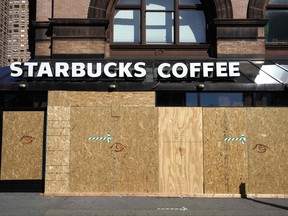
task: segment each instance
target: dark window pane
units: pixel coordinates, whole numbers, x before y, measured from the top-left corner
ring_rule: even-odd
[[[181,106],[185,107],[186,95],[185,93],[181,92],[157,92],[156,97],[156,105],[159,106],[165,106],[176,107]]]
[[[190,5],[197,4],[201,4],[200,0],[179,0],[179,4],[182,5]]]
[[[135,5],[140,5],[141,0],[120,0],[118,3],[118,5],[128,4],[132,4],[134,5],[137,4]]]
[[[156,94],[156,105],[159,106],[169,106],[170,102],[170,99],[167,93],[163,93],[159,92]]]
[[[273,104],[271,105],[268,106],[272,106],[287,107],[288,105],[288,92],[277,92],[273,93]]]
[[[286,0],[270,0],[269,3],[270,4],[288,4],[288,1]]]
[[[262,107],[288,107],[288,92],[240,92],[235,92],[231,93],[227,92],[200,93],[184,92],[156,92],[156,106],[171,107],[195,107],[199,106],[204,107]]]
[[[42,108],[47,106],[46,101],[47,103],[47,93],[43,92],[43,93],[20,92],[15,93],[5,92],[7,93],[3,93],[0,98],[0,107],[7,108],[12,108],[10,107],[17,108],[15,107],[26,108]]]
[[[270,104],[272,104],[272,97],[271,93],[255,93],[254,102],[256,107],[265,107],[269,105]]]
[[[186,106],[189,107],[197,107],[198,105],[197,93],[187,93],[186,96]]]
[[[286,20],[288,20],[288,10],[268,10],[266,13],[266,18],[269,19],[269,23],[268,24],[266,27],[266,34],[267,42],[281,43],[282,42],[287,43],[288,41],[288,28],[285,26],[287,25],[285,21]]]
[[[288,92],[275,92],[271,93],[267,92],[258,92],[256,93],[255,94],[255,106],[258,107],[267,107],[265,106],[274,107],[287,107],[288,105]]]
[[[240,107],[244,106],[243,93],[202,93],[200,96],[200,100],[201,106],[206,107],[215,107],[213,106],[220,107],[227,107],[225,106],[232,107]]]
[[[185,93],[174,93],[170,96],[172,96],[171,101],[171,106],[185,106],[185,103],[186,97]]]

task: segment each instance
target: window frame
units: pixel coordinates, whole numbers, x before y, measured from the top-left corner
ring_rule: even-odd
[[[121,5],[117,4],[116,5],[112,14],[111,19],[111,45],[114,46],[127,46],[127,47],[131,46],[160,47],[158,48],[176,47],[180,48],[189,45],[191,46],[185,48],[190,48],[195,47],[195,45],[199,46],[203,46],[204,49],[209,43],[208,31],[209,31],[207,23],[207,18],[206,14],[204,10],[203,4],[197,4],[189,5],[185,4],[181,5],[179,0],[174,0],[174,10],[152,10],[146,9],[146,0],[140,0],[140,4],[125,4]],[[174,41],[171,43],[147,43],[146,32],[146,12],[170,12],[174,13],[174,28],[173,32],[174,36]],[[128,42],[114,42],[114,18],[116,10],[140,10],[140,43]],[[205,30],[205,35],[206,41],[205,43],[189,42],[180,42],[180,19],[179,21],[180,10],[184,10],[203,11],[205,18],[206,23]]]
[[[283,91],[250,91],[231,91],[227,92],[219,91],[212,91],[214,92],[208,91],[199,92],[191,91],[156,91],[156,95],[155,100],[156,107],[202,107],[206,108],[217,107],[245,108],[262,107],[275,107],[284,108],[288,107],[288,103],[286,99],[288,94],[287,92]],[[228,99],[233,98],[233,94],[238,95],[242,94],[242,100],[236,101],[236,103],[228,106],[225,102],[223,103],[219,100],[221,95],[228,97]],[[213,95],[214,93],[214,97],[218,99],[218,103],[210,104],[205,104],[204,101]],[[190,105],[189,106],[188,99],[189,94],[194,95],[195,99],[194,104]],[[238,102],[242,103],[237,105],[237,101]],[[229,100],[229,103],[233,102]]]
[[[288,2],[287,4],[279,3],[268,3],[268,6],[267,4],[266,9],[265,16],[267,16],[267,12],[269,11],[286,10],[288,11]],[[288,39],[287,37],[287,42],[276,42],[268,41],[268,32],[267,34],[265,29],[265,39],[266,45],[277,46],[277,45],[280,46],[284,46],[282,45],[287,46],[288,44]],[[269,25],[269,19],[267,25],[268,27]]]

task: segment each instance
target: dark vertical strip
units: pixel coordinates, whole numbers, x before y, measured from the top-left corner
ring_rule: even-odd
[[[43,187],[43,191],[42,191],[44,194],[45,187],[45,183],[46,167],[46,149],[47,145],[46,141],[47,139],[46,140],[47,132],[47,119],[48,121],[47,114],[47,107],[46,110],[44,112],[44,120],[43,125],[44,123],[43,132],[43,142],[42,159],[43,161],[42,166],[43,164],[42,169],[42,173]]]
[[[201,102],[202,104],[201,99],[201,93],[197,93],[197,106],[200,107],[201,107]]]
[[[35,28],[33,26],[33,21],[36,21],[36,15],[37,1],[35,0],[33,1],[29,1],[29,24],[30,28],[28,30],[28,39],[30,55],[31,59],[34,59],[35,57]]]
[[[175,40],[174,42],[175,44],[179,44],[179,39],[180,35],[179,37],[180,31],[180,25],[179,21],[180,17],[179,6],[179,0],[175,0],[174,3],[174,13],[175,11],[174,16],[174,36]]]
[[[50,58],[53,58],[53,37],[54,33],[53,30],[53,26],[51,26],[51,22],[48,28],[51,33],[50,38],[50,45],[51,43],[50,48]],[[54,18],[54,0],[50,0],[52,1],[51,6],[52,7],[51,12],[51,18]]]
[[[109,18],[110,24],[108,28],[110,28],[110,35],[108,32],[109,36],[107,34],[108,39],[109,38],[108,40],[110,40],[110,42],[108,41],[106,42],[111,43],[111,40],[113,44],[114,40],[114,22],[117,9],[115,8],[113,8],[112,12],[114,12],[110,14],[111,17]]]
[[[146,0],[142,0],[141,3],[141,28],[140,26],[141,30],[141,44],[146,44]]]
[[[2,142],[3,132],[3,110],[1,106],[0,109],[0,181],[1,179],[2,162],[2,144],[3,140]]]
[[[52,0],[52,3],[51,8],[52,6],[51,14],[51,18],[54,18],[54,0]]]

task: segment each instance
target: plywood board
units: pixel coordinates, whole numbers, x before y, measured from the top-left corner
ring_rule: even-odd
[[[67,94],[69,106],[77,107],[98,106],[117,106],[121,105],[122,106],[147,107],[147,106],[151,107],[155,107],[155,93],[153,92],[74,92],[72,91]],[[58,97],[54,95],[54,99]]]
[[[248,109],[247,116],[248,131],[249,145],[248,151],[249,157],[249,178],[248,193],[255,194],[288,194],[288,164],[287,160],[288,156],[287,146],[288,140],[288,108],[255,108],[253,109]]]
[[[202,163],[203,159],[202,150],[202,142],[183,142],[160,142],[160,157],[159,190],[160,194],[175,195],[186,195],[203,194],[203,168]]]
[[[43,142],[44,120],[44,112],[3,112],[3,125],[2,148],[1,175],[1,180],[35,180],[42,179],[43,156]]]
[[[122,192],[130,194],[137,193],[158,193],[158,179],[159,155],[158,150],[159,148],[157,140],[158,136],[158,112],[157,108],[147,107],[124,107],[121,118],[115,119],[115,128],[118,128],[115,132],[115,138],[113,142],[112,150],[114,151],[114,171],[115,169],[114,178],[114,188],[115,192]],[[116,149],[118,144],[118,150]]]
[[[162,141],[176,141],[195,142],[202,141],[202,108],[159,108],[160,112],[159,113],[159,139]]]
[[[160,108],[159,111],[159,191],[161,194],[180,195],[190,195],[203,193],[203,158],[202,135],[202,112],[201,108]]]
[[[48,94],[48,98],[50,108],[52,106],[68,106],[69,92],[65,91],[49,91]]]
[[[128,194],[139,193],[158,193],[158,145],[157,141],[158,131],[158,109],[150,107],[121,107],[121,115],[112,118],[111,107],[71,107],[71,151],[70,174],[70,188],[71,192],[108,192],[117,194],[130,193]],[[92,136],[104,136],[109,132],[112,139],[109,143],[105,141],[87,139]]]
[[[239,141],[224,141],[225,138],[241,138],[242,134],[246,136],[246,109],[236,108],[205,108],[203,112],[204,153],[204,177],[205,193],[211,194],[215,194],[219,193],[224,194],[238,194],[241,183],[246,184],[248,180],[247,173],[248,160],[247,151],[247,141],[244,145]]]
[[[113,165],[114,161],[112,152],[110,150],[110,145],[107,141],[89,140],[90,137],[107,137],[107,134],[110,133],[113,141],[114,127],[111,115],[111,111],[110,107],[71,107],[71,137],[70,142],[71,142],[70,165],[70,191],[73,192],[109,192],[113,191],[112,183],[111,179],[113,179]]]

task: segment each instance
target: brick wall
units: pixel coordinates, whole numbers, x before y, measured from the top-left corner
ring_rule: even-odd
[[[62,40],[58,39],[53,41],[53,54],[104,54],[105,52],[105,43],[106,42],[95,39],[67,39]]]
[[[233,55],[237,56],[244,55],[264,55],[265,53],[265,42],[264,38],[259,40],[230,40],[224,41],[218,40],[217,43],[217,51],[218,57],[224,56],[227,55]]]
[[[50,56],[51,51],[50,47],[51,43],[50,41],[37,41],[35,45],[35,56]]]
[[[88,17],[93,18],[100,17],[105,18],[105,7],[110,7],[112,3],[107,0],[103,1],[77,0],[54,0],[54,18],[58,18],[62,23],[57,27],[53,27],[52,35],[62,38],[54,38],[52,44],[52,54],[103,54],[108,57],[110,53],[115,54],[115,51],[110,52],[110,46],[106,37],[109,36],[109,30],[111,26],[99,24],[92,24],[86,27],[81,23],[71,24],[68,25],[65,20],[72,20],[83,19],[81,22]],[[221,9],[224,14],[217,16],[223,21],[228,22],[234,20],[234,23],[222,25],[216,24],[216,36],[211,40],[217,42],[210,47],[216,47],[217,52],[214,56],[233,55],[241,56],[250,55],[265,55],[264,29],[264,25],[256,23],[254,24],[244,24],[251,19],[247,19],[248,8],[249,0],[231,0],[231,5],[222,1],[216,1],[216,12]],[[51,0],[44,1],[42,0],[37,0],[37,21],[47,21],[51,14]],[[47,42],[43,43],[37,42],[36,49],[36,55],[43,56],[50,54],[50,50]],[[63,26],[67,27],[71,29],[63,29]],[[178,55],[177,49],[174,55]],[[122,50],[120,50],[120,55],[122,55]],[[57,29],[60,28],[59,33]],[[146,55],[149,56],[148,52]],[[225,13],[223,12],[227,9]],[[232,15],[233,8],[233,17]]]
[[[54,0],[54,18],[87,18],[88,16],[88,10],[90,2],[90,0]]]
[[[231,0],[233,11],[233,18],[236,19],[246,19],[247,15],[247,11],[249,0]]]
[[[55,192],[62,193],[69,191],[69,175],[70,153],[70,108],[65,102],[65,97],[63,96],[61,103],[54,98],[51,98],[51,104],[53,105],[48,107],[48,115],[47,144],[46,160],[45,193],[51,193]]]
[[[48,21],[48,18],[51,18],[52,14],[52,0],[44,0],[46,1],[41,0],[37,0],[36,9],[37,10],[36,13],[36,21]]]

